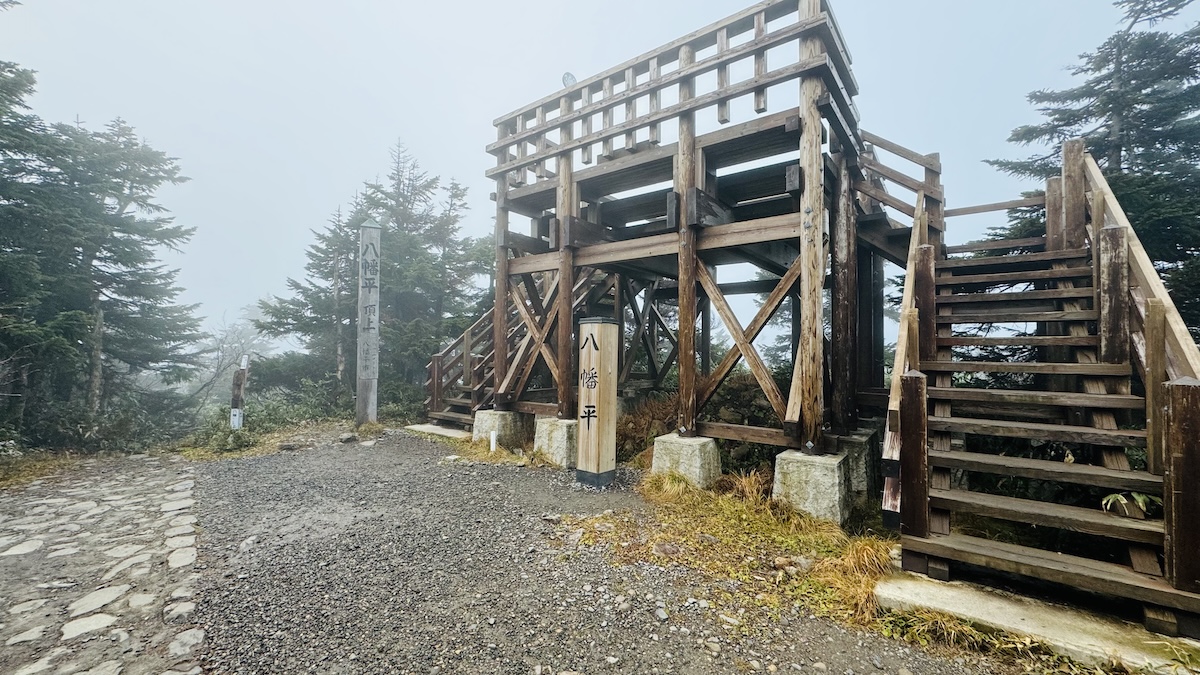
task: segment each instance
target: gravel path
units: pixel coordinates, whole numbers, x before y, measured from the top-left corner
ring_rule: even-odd
[[[207,637],[202,665],[207,673],[518,673],[522,674],[818,672],[841,673],[977,673],[994,671],[983,660],[938,658],[876,635],[848,631],[828,621],[794,614],[774,625],[733,627],[708,604],[709,591],[689,571],[645,565],[614,568],[598,548],[579,545],[545,514],[597,514],[609,509],[645,508],[628,486],[637,476],[623,475],[618,488],[596,493],[572,485],[569,471],[445,463],[448,447],[399,432],[372,446],[326,444],[314,449],[197,465],[195,510],[199,518],[201,589],[196,616]]]

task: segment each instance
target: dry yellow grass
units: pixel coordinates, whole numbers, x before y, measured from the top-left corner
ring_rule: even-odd
[[[769,499],[770,475],[760,472],[723,477],[713,491],[698,490],[677,475],[649,474],[637,489],[655,509],[649,520],[625,513],[571,521],[569,526],[585,528],[584,542],[610,544],[613,556],[621,563],[649,562],[660,565],[679,564],[702,574],[718,607],[736,616],[772,618],[791,607],[883,633],[891,637],[938,649],[968,649],[993,655],[1005,672],[1108,673],[1122,670],[1084,668],[1028,639],[983,631],[954,617],[928,612],[881,612],[873,593],[876,582],[892,571],[891,551],[896,542],[888,536],[850,536],[832,522],[819,520]]]
[[[205,447],[181,446],[173,449],[186,459],[193,461],[217,461],[267,455],[280,452],[279,443],[296,438],[319,438],[331,436],[348,430],[345,423],[325,422],[323,423],[309,423],[265,434],[258,438],[252,446],[235,450],[223,451]]]
[[[6,458],[0,459],[0,488],[8,488],[51,475],[56,474],[73,466],[78,460],[80,456],[69,453],[29,452],[20,457]]]

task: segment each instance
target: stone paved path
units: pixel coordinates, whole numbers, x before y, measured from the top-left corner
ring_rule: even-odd
[[[199,577],[192,569],[196,559],[195,517],[192,513],[193,467],[177,458],[160,458],[136,455],[124,459],[90,459],[63,476],[46,478],[0,493],[0,673],[15,675],[85,673],[92,675],[121,675],[200,673],[196,660],[205,633],[192,624],[193,590]]]

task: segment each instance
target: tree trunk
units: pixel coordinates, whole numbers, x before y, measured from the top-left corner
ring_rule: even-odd
[[[96,307],[94,317],[94,324],[92,334],[92,346],[89,382],[86,404],[89,415],[94,418],[99,415],[103,380],[103,364],[102,360],[103,350],[104,315],[103,308]]]

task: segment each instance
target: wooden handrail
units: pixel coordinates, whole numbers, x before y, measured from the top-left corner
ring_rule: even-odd
[[[1103,205],[1104,225],[1124,228],[1128,230],[1127,240],[1131,290],[1135,300],[1134,304],[1144,323],[1145,301],[1151,299],[1159,299],[1163,304],[1166,327],[1165,334],[1168,367],[1172,378],[1187,377],[1200,378],[1200,351],[1171,298],[1162,280],[1116,198],[1095,159],[1089,154],[1085,154],[1085,185],[1092,191],[1094,200],[1100,195]]]

